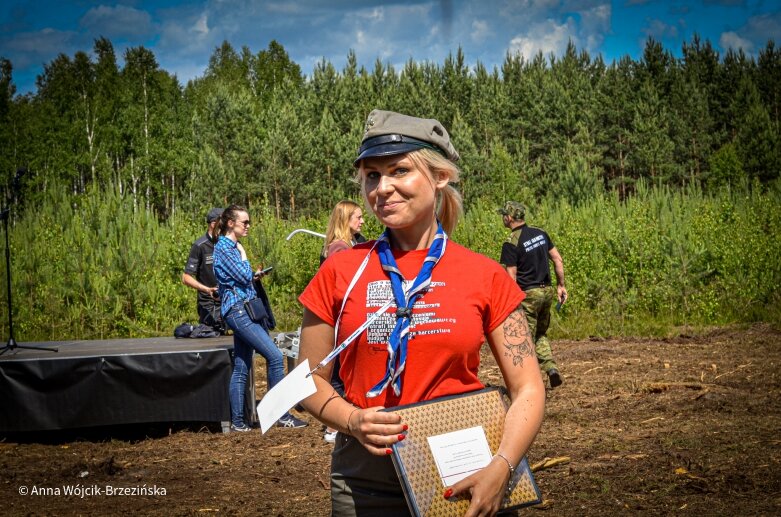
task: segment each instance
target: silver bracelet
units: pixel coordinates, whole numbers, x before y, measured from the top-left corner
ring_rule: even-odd
[[[512,478],[515,469],[512,465],[510,461],[503,455],[497,452],[494,457],[499,457],[505,460],[508,466],[510,473],[510,478]]]

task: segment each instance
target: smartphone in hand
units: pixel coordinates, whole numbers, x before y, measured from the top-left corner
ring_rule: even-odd
[[[259,272],[256,272],[253,276],[255,277],[253,278],[258,278],[269,273],[272,269],[273,271],[273,266],[270,266],[263,269]]]

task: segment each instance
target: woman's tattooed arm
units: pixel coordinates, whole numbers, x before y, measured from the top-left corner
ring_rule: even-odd
[[[508,316],[503,325],[504,335],[505,340],[504,344],[506,356],[512,356],[514,366],[522,365],[524,357],[533,357],[535,354],[535,349],[528,325],[527,319],[521,306],[520,306]]]

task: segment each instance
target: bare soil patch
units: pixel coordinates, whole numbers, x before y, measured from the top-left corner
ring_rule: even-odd
[[[545,458],[569,458],[534,474],[545,499],[543,508],[522,510],[521,514],[580,515],[726,515],[781,515],[781,332],[764,324],[744,329],[718,329],[701,336],[685,336],[667,340],[621,339],[554,342],[553,347],[564,377],[564,385],[548,393],[545,423],[529,455],[530,464],[542,463]],[[212,515],[328,516],[330,444],[324,443],[320,424],[305,414],[311,425],[304,429],[273,429],[263,437],[260,432],[224,434],[205,427],[158,427],[111,432],[113,436],[73,433],[0,443],[0,495],[3,515]],[[490,356],[485,354],[481,374],[486,383],[497,384],[502,380]],[[107,495],[106,486],[136,489],[140,495]],[[263,363],[257,362],[256,375],[259,395],[265,391]],[[64,488],[81,486],[82,494],[64,495]],[[20,494],[35,489],[39,494]]]

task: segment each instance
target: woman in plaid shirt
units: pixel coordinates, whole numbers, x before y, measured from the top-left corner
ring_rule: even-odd
[[[234,332],[234,366],[229,388],[229,395],[231,410],[231,430],[239,432],[245,432],[251,430],[244,419],[244,400],[249,369],[253,363],[253,350],[257,351],[266,359],[268,384],[270,389],[284,378],[284,368],[283,357],[264,327],[250,319],[244,307],[244,301],[257,297],[252,281],[261,275],[262,266],[253,271],[240,240],[248,234],[251,223],[247,210],[240,206],[231,205],[222,212],[219,224],[219,238],[214,249],[214,272],[217,279],[223,319]],[[281,427],[304,427],[308,424],[287,413],[276,424]]]

